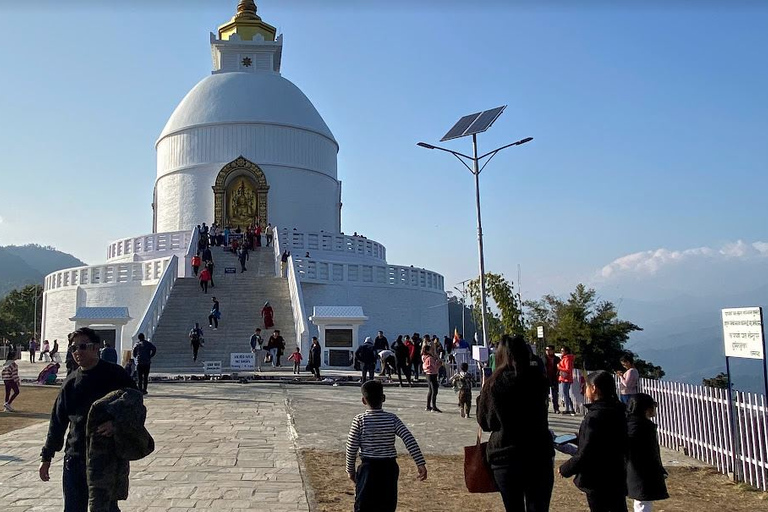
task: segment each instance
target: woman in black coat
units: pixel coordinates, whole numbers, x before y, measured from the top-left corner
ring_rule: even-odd
[[[625,407],[618,398],[613,377],[609,372],[599,371],[588,375],[586,387],[586,396],[592,403],[586,406],[588,411],[580,427],[578,438],[578,451],[573,457],[560,466],[560,475],[567,478],[575,475],[574,484],[585,493],[591,512],[626,512],[627,481],[625,456],[627,445],[627,428]]]
[[[521,336],[511,337],[504,335],[495,351],[496,369],[484,385],[479,398],[476,416],[482,430],[492,432],[487,447],[487,457],[506,510],[516,512],[547,512],[549,508],[554,480],[553,460],[554,456],[553,440],[549,431],[547,405],[549,386],[546,377],[531,365],[529,348]]]
[[[322,348],[318,341],[317,337],[312,337],[312,344],[309,351],[308,365],[314,375],[315,379],[321,381],[320,368],[322,360]]]
[[[628,496],[636,501],[634,505],[636,511],[651,512],[652,502],[669,498],[665,481],[667,473],[662,464],[656,426],[650,419],[656,415],[656,403],[652,397],[644,393],[637,393],[630,402],[627,420],[628,436],[627,475]]]

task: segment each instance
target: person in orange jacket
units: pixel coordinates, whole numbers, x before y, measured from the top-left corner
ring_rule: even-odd
[[[563,397],[565,405],[565,410],[563,414],[575,415],[574,408],[570,393],[570,390],[573,383],[573,379],[574,361],[575,357],[568,346],[561,349],[561,359],[557,367],[559,373],[558,380],[561,386],[561,394]]]
[[[191,261],[191,265],[195,276],[198,276],[198,271],[200,266],[202,262],[201,261],[200,255],[198,252],[196,255],[192,256]]]

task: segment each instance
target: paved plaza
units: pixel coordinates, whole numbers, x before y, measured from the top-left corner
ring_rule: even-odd
[[[299,449],[318,448],[328,451],[342,451],[352,416],[363,410],[358,386],[304,385],[274,383],[184,382],[150,384],[150,394],[145,398],[148,409],[147,427],[156,440],[156,451],[147,458],[131,464],[130,498],[120,504],[125,511],[178,511],[206,509],[219,512],[242,509],[281,511],[310,511],[302,476]],[[37,477],[39,454],[47,429],[46,422],[0,436],[0,496],[4,512],[48,511],[61,509],[61,454],[57,454],[51,470],[51,482],[43,483]],[[462,419],[455,404],[455,395],[450,388],[442,388],[437,400],[443,414],[424,412],[426,388],[387,387],[385,408],[398,414],[412,431],[426,454],[460,454],[463,446],[472,443],[476,430],[475,418]],[[579,421],[576,417],[551,416],[551,427],[559,433],[576,432]],[[665,465],[691,465],[695,462],[676,453],[664,451]]]

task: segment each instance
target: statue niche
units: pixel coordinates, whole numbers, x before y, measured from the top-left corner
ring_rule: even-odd
[[[244,228],[253,225],[258,217],[258,196],[252,181],[244,177],[237,177],[227,188],[227,213],[226,220],[229,225],[233,227],[240,226]]]
[[[240,227],[244,229],[253,225],[258,220],[263,230],[268,222],[268,192],[269,188],[263,171],[255,164],[241,156],[223,167],[218,173],[213,187],[214,199],[214,214],[215,222],[221,226]]]

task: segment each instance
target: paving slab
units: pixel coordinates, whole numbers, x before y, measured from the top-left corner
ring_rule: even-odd
[[[221,512],[244,509],[305,511],[309,510],[300,472],[295,437],[283,387],[272,385],[248,385],[203,382],[151,385],[146,400],[148,410],[147,427],[156,440],[156,451],[145,459],[131,464],[130,497],[120,504],[123,509],[138,512],[206,509]],[[4,512],[31,512],[42,507],[46,510],[60,510],[64,507],[61,486],[62,456],[58,453],[52,465],[50,483],[40,482],[37,475],[39,455],[47,430],[47,422],[5,434],[0,439],[0,495]]]

